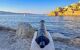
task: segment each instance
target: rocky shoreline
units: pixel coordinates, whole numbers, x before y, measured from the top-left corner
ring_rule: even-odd
[[[1,33],[0,38],[0,49],[3,50],[30,50],[31,40],[32,42],[32,37],[35,31],[35,29],[33,29],[33,27],[29,24],[28,24],[23,23],[19,24],[19,26],[17,30],[15,31],[17,32],[13,31],[13,29],[8,30],[6,29],[8,31],[0,31],[0,35]],[[52,34],[51,34],[54,42],[55,48],[57,50],[80,50],[79,46],[80,48],[80,38],[78,37],[73,38],[64,36],[63,34],[58,33],[54,33]],[[25,30],[25,31],[22,30],[26,29]],[[11,32],[10,33],[10,31],[11,31]],[[21,32],[23,33],[20,33]]]

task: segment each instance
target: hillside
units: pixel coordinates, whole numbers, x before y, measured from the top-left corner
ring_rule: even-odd
[[[0,15],[25,15],[23,14],[28,15],[34,15],[36,14],[28,13],[20,13],[10,12],[4,11],[0,11]]]
[[[0,11],[0,15],[6,15],[10,14],[8,15],[13,14],[24,14],[22,13],[16,13],[12,12]]]
[[[68,6],[63,7],[65,8],[59,7],[49,13],[48,16],[80,16],[80,3],[75,3]]]

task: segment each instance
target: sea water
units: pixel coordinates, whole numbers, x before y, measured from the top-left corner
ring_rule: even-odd
[[[0,18],[0,25],[3,26],[14,28],[16,28],[19,23],[22,22],[26,22],[27,24],[27,22],[31,24],[34,28],[38,29],[40,20],[45,20],[46,23],[45,24],[47,28],[48,31],[52,33],[53,32],[54,33],[55,32],[64,34],[66,36],[75,36],[80,34],[80,17],[62,17],[64,16],[58,17],[59,16],[55,17],[51,17],[44,15],[25,15],[27,16],[19,15],[1,15]]]

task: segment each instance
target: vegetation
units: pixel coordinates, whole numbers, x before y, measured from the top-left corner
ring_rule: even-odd
[[[79,3],[75,3],[68,6],[66,6],[63,8],[59,7],[57,8],[53,11],[48,14],[48,16],[80,16],[80,1]]]

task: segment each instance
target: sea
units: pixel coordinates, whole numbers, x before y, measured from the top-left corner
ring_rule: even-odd
[[[31,24],[33,28],[34,28],[38,29],[40,24],[40,21],[43,20],[45,21],[45,25],[47,29],[50,33],[60,33],[65,35],[66,36],[78,36],[80,33],[80,17],[76,17],[75,15],[75,17],[71,16],[72,17],[59,16],[55,16],[57,17],[53,16],[39,15],[24,15],[26,16],[22,15],[0,15],[0,26],[4,26],[14,28],[16,29],[19,23],[24,22]]]

